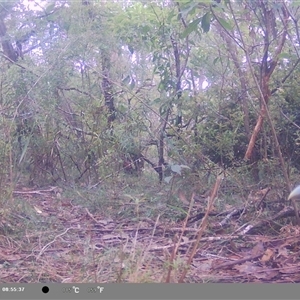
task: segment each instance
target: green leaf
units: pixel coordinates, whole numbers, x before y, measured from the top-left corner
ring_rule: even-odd
[[[181,9],[181,11],[180,12],[183,17],[185,17],[189,14],[194,12],[195,10],[195,8],[197,4],[193,3],[191,4],[186,6],[185,8]]]
[[[217,63],[220,58],[218,57],[216,57],[213,61],[213,65],[215,65]]]
[[[175,15],[174,11],[171,11],[168,16],[167,19],[167,23],[171,23],[174,17],[176,17],[176,13]]]
[[[181,168],[191,169],[189,166],[185,165],[180,165]]]
[[[282,54],[281,52],[278,56],[278,58],[286,59],[290,59],[291,57],[292,56],[288,53],[284,52]]]
[[[153,100],[152,103],[155,104],[161,103],[161,98],[157,98]]]
[[[159,109],[160,116],[166,115],[164,114],[167,112],[168,108],[169,107],[165,104],[163,104]]]
[[[19,160],[19,164],[21,163],[24,157],[27,152],[28,146],[30,141],[30,137],[26,139],[26,142],[20,158]]]
[[[52,12],[55,7],[55,3],[51,3],[53,4],[48,5],[45,10],[46,13],[48,14]]]
[[[151,30],[151,28],[147,25],[145,25],[141,28],[141,32],[145,34],[149,33]]]
[[[201,22],[201,26],[203,30],[205,33],[209,31],[210,29],[211,15],[210,13],[206,13],[202,18]]]
[[[180,165],[171,165],[171,170],[176,173],[180,175],[181,175],[181,169],[182,169]]]
[[[190,34],[191,32],[196,31],[197,31],[198,26],[202,19],[202,17],[201,17],[197,19],[192,22],[187,26],[182,34],[182,38],[184,38]]]
[[[122,82],[122,83],[126,85],[129,84],[130,80],[131,79],[129,75],[123,79]]]
[[[135,81],[136,80],[132,79],[129,86],[130,89],[133,90],[135,86]]]
[[[222,26],[224,28],[228,30],[232,30],[233,28],[232,24],[231,24],[224,19],[222,18],[218,18],[218,20]]]
[[[134,48],[130,45],[128,45],[128,49],[132,55],[134,52]]]
[[[171,183],[170,182],[173,177],[174,176],[167,176],[169,177],[164,177],[164,181],[167,183]]]

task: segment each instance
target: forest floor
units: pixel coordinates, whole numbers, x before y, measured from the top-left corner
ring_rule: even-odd
[[[195,196],[195,201],[187,218],[188,205],[185,196],[170,196],[170,190],[158,185],[150,185],[137,188],[138,181],[134,178],[131,182],[116,181],[108,189],[100,186],[91,189],[54,187],[34,188],[16,187],[12,197],[0,211],[0,283],[41,282],[80,283],[95,282],[107,283],[114,282],[178,282],[184,269],[189,268],[183,281],[200,283],[211,282],[300,282],[300,240],[299,227],[291,225],[290,218],[293,212],[289,206],[283,206],[267,216],[266,211],[270,206],[262,208],[247,206],[236,206],[226,205],[226,211],[214,208],[210,213],[208,226],[202,236],[191,264],[186,264],[191,253],[206,209],[206,198],[199,195]]]

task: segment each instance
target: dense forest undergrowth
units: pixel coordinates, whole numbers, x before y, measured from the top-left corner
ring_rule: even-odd
[[[298,23],[300,7],[296,1],[192,1],[14,1],[0,2],[0,136],[0,282],[238,282],[300,282],[298,203],[287,201],[290,192],[299,181],[300,170],[299,131],[299,51],[300,37]]]

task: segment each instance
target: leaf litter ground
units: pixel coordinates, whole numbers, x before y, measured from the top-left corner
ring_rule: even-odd
[[[177,240],[182,232],[184,216],[182,217],[183,208],[177,211],[177,218],[168,205],[144,199],[142,195],[131,196],[122,191],[118,193],[112,192],[109,196],[93,190],[93,195],[100,195],[101,201],[92,198],[85,189],[68,194],[57,188],[34,189],[20,188],[14,192],[12,201],[14,206],[0,211],[0,283],[29,282],[53,282],[70,283],[99,282],[103,283],[114,282],[165,282],[169,271],[171,271],[170,282],[177,282],[184,268],[190,267],[184,282],[204,283],[209,282],[290,282],[300,282],[300,240],[299,227],[288,225],[277,227],[265,218],[246,223],[253,229],[247,231],[245,226],[241,226],[240,216],[235,218],[234,213],[226,226],[216,226],[224,220],[224,214],[211,213],[208,230],[202,238],[199,247],[191,265],[187,267],[186,262],[191,251],[201,220],[200,205],[196,205],[194,218],[190,218],[181,240]],[[275,230],[277,234],[266,234],[266,226]],[[173,248],[179,245],[176,255],[171,260]],[[104,195],[110,200],[105,202]]]

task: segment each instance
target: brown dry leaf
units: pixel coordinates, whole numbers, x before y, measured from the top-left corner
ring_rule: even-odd
[[[25,191],[31,191],[32,189],[28,187],[24,187],[26,186],[20,188],[22,189],[20,190]]]
[[[252,255],[254,256],[258,255],[263,254],[264,250],[264,246],[262,242],[258,242],[253,248],[251,252]]]
[[[264,197],[269,190],[269,188],[264,188],[266,189],[258,190],[254,190],[250,191],[249,195],[248,196],[248,201],[251,203],[256,203],[260,201],[261,201],[262,197]]]
[[[283,247],[285,248],[280,248],[278,249],[278,253],[277,257],[281,257],[279,256],[286,258],[288,257],[288,252],[287,248]]]
[[[294,235],[298,236],[300,233],[300,231],[299,226],[287,225],[285,226],[284,226],[280,229],[280,233],[290,235]]]
[[[210,270],[212,266],[212,260],[206,260],[208,261],[203,261],[198,265],[196,269],[198,273],[200,273],[205,272]]]
[[[178,193],[179,198],[185,205],[189,205],[190,203],[186,198],[186,197],[180,189]]]
[[[300,272],[300,266],[294,265],[286,265],[282,268],[281,268],[279,272],[285,274],[299,274]]]
[[[0,260],[9,261],[16,261],[21,259],[22,257],[21,255],[15,254],[10,254],[4,251],[1,251],[0,254]]]
[[[271,269],[267,269],[256,265],[251,263],[252,262],[247,262],[243,264],[238,266],[235,266],[235,270],[236,269],[240,271],[240,273],[245,273],[254,277],[258,279],[265,279],[269,280],[273,278],[278,275],[278,271],[275,271]]]
[[[220,265],[221,264],[225,263],[224,262],[224,260],[222,259],[215,259],[212,263],[212,267],[213,269]]]
[[[102,236],[102,239],[105,240],[109,240],[124,239],[129,238],[127,234],[123,233],[121,234],[115,234],[117,235],[110,234],[106,234]]]
[[[34,206],[33,206],[35,210],[38,214],[43,214],[43,213],[38,207]]]
[[[274,251],[268,248],[264,253],[264,254],[261,259],[262,262],[266,262],[270,260],[274,255]]]
[[[279,271],[267,268],[262,268],[260,272],[253,274],[253,276],[254,276],[258,279],[265,279],[270,280],[277,276],[278,276]]]
[[[256,273],[262,269],[262,268],[257,266],[250,262],[244,262],[246,263],[239,265],[237,265],[233,268],[238,270],[242,273],[251,274],[253,275],[255,273]]]
[[[231,250],[235,252],[236,253],[240,252],[239,251],[236,246],[233,240],[231,240],[230,243]]]
[[[189,238],[184,236],[182,238],[182,242],[185,243],[189,243]]]

